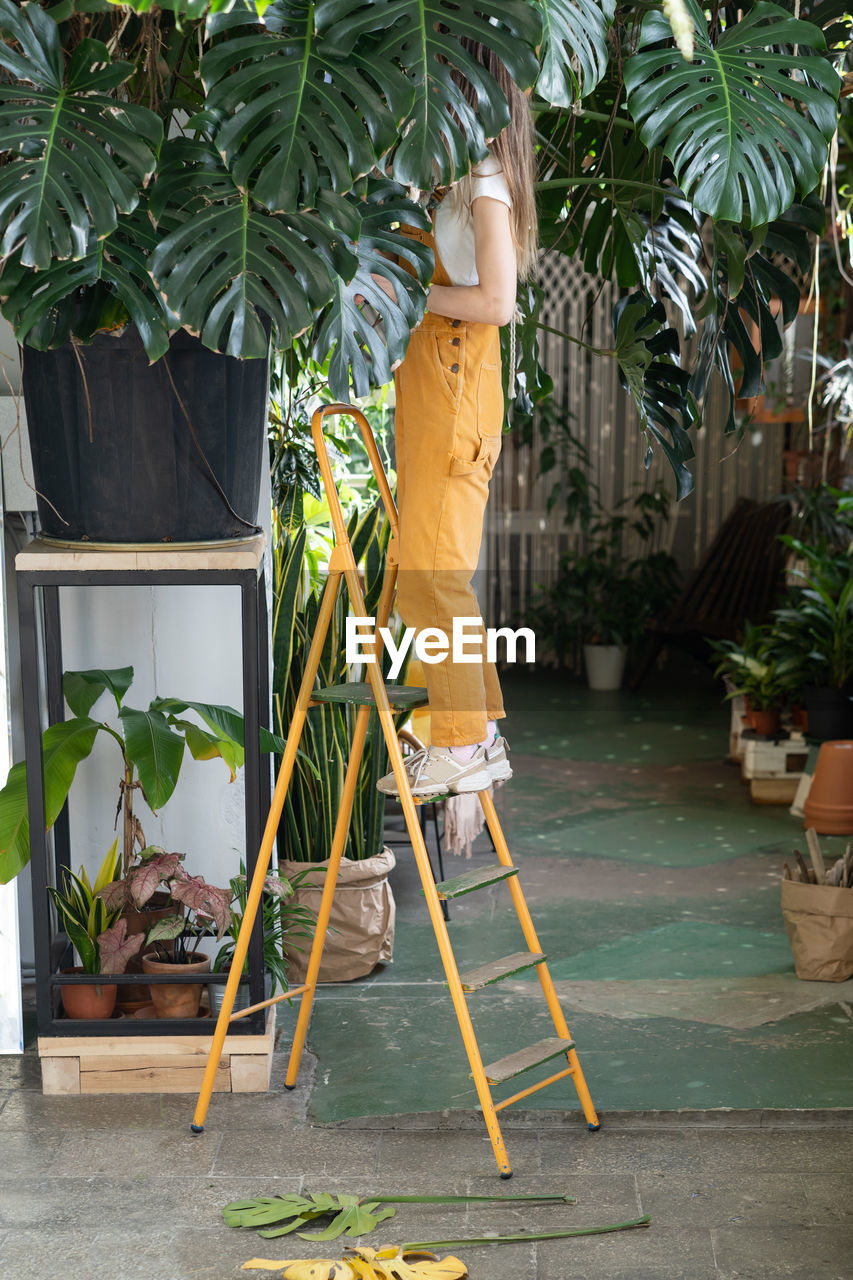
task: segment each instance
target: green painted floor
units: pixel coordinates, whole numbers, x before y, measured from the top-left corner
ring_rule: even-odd
[[[564,677],[540,673],[505,680],[513,777],[495,800],[597,1109],[830,1108],[853,1106],[849,1065],[853,1028],[853,980],[843,984],[799,982],[794,971],[779,905],[780,865],[803,840],[802,825],[783,807],[752,806],[738,769],[727,763],[729,711],[705,669],[681,657],[636,693],[593,694]],[[409,847],[402,844],[392,882],[398,909],[394,963],[357,982],[320,987],[308,1039],[320,1065],[311,1103],[312,1119],[323,1124],[361,1116],[474,1108],[477,1102]],[[553,1033],[536,978],[502,984],[472,998],[472,1014],[486,1062]],[[497,886],[452,903],[451,939],[461,969],[524,948],[505,887]],[[524,1108],[544,1110],[578,1107],[571,1081],[563,1081],[525,1100]],[[486,837],[479,838],[471,865],[495,861]],[[831,858],[844,841],[824,840]],[[448,876],[466,867],[449,857]],[[295,1015],[285,1012],[283,1044]]]

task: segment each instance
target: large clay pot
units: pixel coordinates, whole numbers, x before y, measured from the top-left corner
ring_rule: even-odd
[[[823,742],[820,748],[808,796],[804,805],[804,825],[806,829],[813,827],[818,833],[834,835],[853,835],[853,740]]]
[[[193,1018],[198,1014],[202,991],[202,984],[155,984],[150,985],[151,999],[157,1018]],[[158,960],[155,953],[147,953],[142,958],[143,972],[160,975],[173,974],[183,976],[210,971],[210,957],[194,952],[192,961],[185,963]]]
[[[107,1019],[111,1017],[115,1009],[117,993],[117,984],[69,984],[61,986],[62,1003],[66,1016],[71,1019]],[[63,970],[62,973],[81,974],[85,971],[80,966]]]

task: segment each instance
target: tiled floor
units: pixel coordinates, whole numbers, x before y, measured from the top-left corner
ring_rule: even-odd
[[[588,1133],[565,1081],[502,1114],[514,1180],[497,1179],[410,855],[401,850],[394,879],[398,916],[395,962],[362,981],[321,988],[297,1090],[282,1090],[292,1013],[284,1012],[270,1093],[213,1096],[203,1135],[188,1132],[195,1099],[184,1096],[42,1097],[36,1056],[0,1058],[0,1275],[15,1280],[65,1275],[95,1280],[228,1280],[248,1257],[340,1257],[329,1247],[293,1238],[268,1240],[223,1226],[220,1208],[232,1198],[291,1191],[500,1194],[559,1191],[577,1198],[575,1206],[402,1206],[368,1243],[479,1237],[485,1234],[609,1225],[651,1214],[650,1228],[540,1243],[453,1247],[475,1280],[764,1280],[849,1280],[853,1273],[851,1042],[851,984],[798,983],[779,914],[778,875],[801,830],[784,810],[753,808],[735,770],[724,763],[728,716],[700,671],[688,670],[686,684],[659,680],[638,694],[591,695],[568,683],[514,681],[508,687],[514,778],[499,797],[501,814],[602,1121],[600,1132]],[[536,986],[522,980],[479,996],[474,1016],[485,1052],[497,1055],[548,1032]],[[451,937],[463,965],[518,949],[514,922],[497,887],[452,904]],[[474,859],[489,860],[488,843],[480,839]]]

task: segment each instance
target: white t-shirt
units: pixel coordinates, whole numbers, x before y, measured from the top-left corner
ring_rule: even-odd
[[[470,205],[463,200],[453,201],[448,193],[436,211],[434,225],[435,241],[439,256],[453,285],[475,285],[479,283],[476,267],[473,219]],[[476,197],[485,196],[498,200],[511,208],[511,198],[506,180],[498,160],[491,153],[473,169],[470,178],[471,204]],[[462,188],[468,185],[463,178]]]

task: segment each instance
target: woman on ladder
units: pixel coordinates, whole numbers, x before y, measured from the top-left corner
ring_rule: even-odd
[[[515,311],[517,278],[527,276],[535,265],[537,242],[534,183],[533,129],[528,101],[492,52],[466,39],[462,45],[494,76],[509,103],[512,121],[490,145],[488,156],[443,195],[434,193],[433,232],[405,230],[434,249],[435,267],[424,316],[395,375],[397,496],[400,524],[397,608],[404,623],[419,630],[438,627],[452,645],[454,619],[466,619],[468,662],[454,662],[450,655],[435,664],[424,663],[431,723],[431,745],[405,760],[413,793],[422,797],[484,790],[491,782],[512,777],[505,739],[497,733],[497,723],[505,714],[495,663],[488,661],[479,607],[471,583],[478,561],[490,479],[501,448],[504,415],[499,326],[511,322]],[[396,781],[392,772],[377,783],[381,792],[397,795]]]

